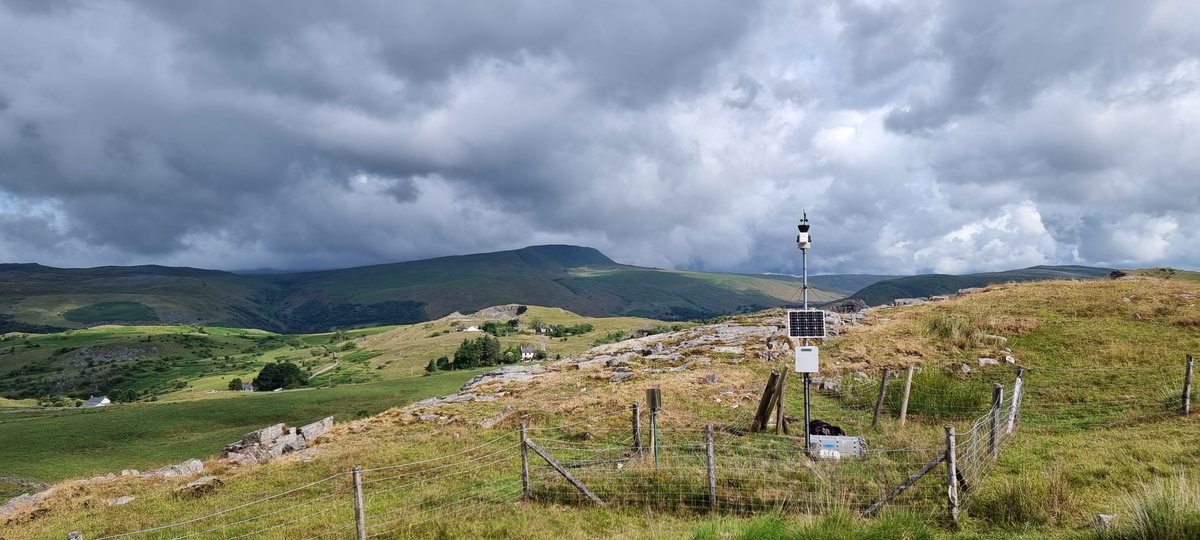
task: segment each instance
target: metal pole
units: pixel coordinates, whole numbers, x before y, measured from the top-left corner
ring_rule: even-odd
[[[1191,392],[1193,373],[1194,360],[1193,356],[1189,354],[1186,360],[1186,368],[1184,389],[1182,399],[1183,403],[1182,412],[1185,416],[1190,414],[1191,400]]]
[[[803,373],[804,416],[804,426],[805,452],[810,454],[812,446],[811,441],[811,436],[809,428],[810,422],[810,403],[809,399],[811,376],[809,373]]]
[[[657,408],[651,408],[651,441],[653,449],[655,469],[659,469],[659,453],[657,433]]]
[[[366,540],[367,536],[361,477],[361,466],[354,466],[352,470],[352,480],[354,491],[354,500],[357,540]]]
[[[812,446],[811,442],[810,425],[810,394],[811,374],[806,372],[803,377],[804,422],[805,454],[811,453]],[[803,303],[803,309],[808,310],[808,291],[807,260],[807,250],[802,248]],[[808,347],[808,338],[803,338],[803,346]]]

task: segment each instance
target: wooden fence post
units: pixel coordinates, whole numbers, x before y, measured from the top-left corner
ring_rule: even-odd
[[[956,525],[958,520],[959,512],[958,476],[956,454],[956,439],[955,428],[952,426],[945,426],[946,442],[947,484],[947,494],[948,512],[952,523]]]
[[[521,468],[522,494],[523,500],[529,500],[531,497],[531,493],[528,464],[528,453],[526,423],[523,419],[520,423]]]
[[[1012,398],[1012,404],[1007,422],[1007,433],[1012,434],[1014,430],[1019,406],[1023,398],[1023,381],[1024,367],[1016,367],[1016,378],[1014,384]]]
[[[357,540],[366,540],[367,534],[365,519],[365,511],[363,501],[363,497],[361,475],[361,466],[355,465],[352,470],[352,480],[354,492],[354,500]]]
[[[770,409],[773,404],[778,377],[778,373],[773,371],[769,377],[754,418],[751,428],[751,432],[757,432],[766,428],[766,424],[770,414]]]
[[[1193,356],[1189,354],[1186,359],[1186,367],[1184,387],[1182,398],[1182,414],[1186,416],[1190,414],[1191,393],[1193,374],[1194,361]]]
[[[781,435],[785,434],[787,430],[785,411],[785,391],[787,376],[789,368],[784,367],[781,372],[778,383],[776,413],[776,434]]]
[[[640,456],[642,453],[641,434],[640,417],[640,405],[635,401],[632,405],[632,423],[633,451],[635,456]]]
[[[707,467],[709,495],[709,504],[710,510],[715,510],[717,505],[716,479],[715,468],[715,458],[713,434],[713,428],[712,424],[707,424],[705,428]]]
[[[999,455],[1000,440],[999,427],[1000,408],[1003,401],[1003,386],[999,383],[994,383],[992,398],[992,407],[990,415],[990,424],[989,443],[991,454],[993,459],[997,459]]]
[[[872,423],[872,429],[877,426],[886,392],[887,381],[891,373],[891,369],[885,369],[880,385],[880,388],[875,407]]]
[[[903,390],[900,414],[899,420],[899,424],[902,428],[905,425],[908,405],[909,401],[911,386],[915,369],[915,365],[910,365],[907,370],[905,385]]]

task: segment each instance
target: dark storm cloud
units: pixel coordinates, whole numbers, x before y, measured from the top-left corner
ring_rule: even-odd
[[[743,271],[796,271],[791,231],[802,208],[817,221],[817,271],[967,271],[1045,263],[1194,264],[1197,220],[1200,131],[1200,11],[1187,2],[812,2],[358,2],[348,7],[318,1],[173,3],[146,1],[32,2],[0,1],[0,260],[75,265],[149,262],[230,268],[343,266],[558,242],[592,245],[627,263]]]

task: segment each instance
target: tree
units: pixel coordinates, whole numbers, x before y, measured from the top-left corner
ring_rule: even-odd
[[[450,359],[446,356],[440,356],[436,361],[436,366],[438,370],[447,370],[452,369]]]
[[[243,381],[239,378],[234,378],[229,381],[228,387],[229,390],[238,391],[242,390]]]
[[[425,368],[426,373],[431,373],[437,371],[436,359],[431,359]]]
[[[299,366],[290,362],[281,362],[267,365],[263,368],[253,382],[256,391],[271,391],[282,388],[287,389],[309,384],[307,378]]]

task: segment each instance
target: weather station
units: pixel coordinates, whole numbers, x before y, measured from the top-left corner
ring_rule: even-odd
[[[802,255],[802,292],[803,304],[802,309],[787,309],[787,328],[789,340],[800,340],[799,344],[794,344],[795,356],[794,371],[803,375],[804,424],[805,451],[811,455],[816,449],[820,457],[837,459],[844,455],[862,455],[865,449],[865,441],[859,437],[826,435],[812,436],[811,428],[810,390],[812,374],[820,371],[819,347],[809,344],[810,340],[819,339],[823,341],[827,338],[826,323],[826,311],[818,309],[810,309],[808,299],[809,294],[807,259],[808,251],[812,246],[811,227],[805,211],[798,226],[796,244]]]

